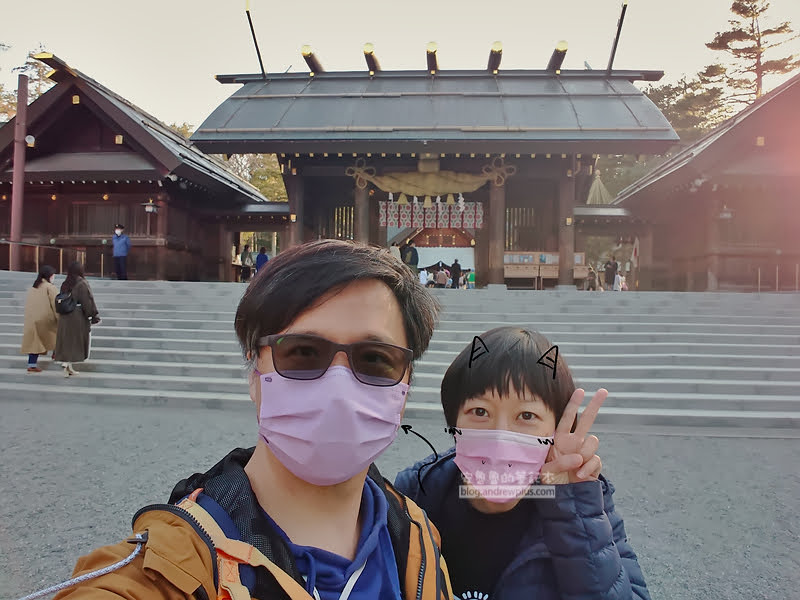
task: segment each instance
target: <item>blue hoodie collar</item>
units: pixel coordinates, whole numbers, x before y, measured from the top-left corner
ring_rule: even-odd
[[[295,560],[297,567],[306,580],[306,589],[311,594],[315,588],[323,595],[326,590],[341,590],[353,573],[363,565],[378,548],[380,532],[387,527],[388,504],[385,496],[377,484],[368,477],[365,482],[359,513],[363,520],[355,558],[351,561],[340,555],[318,548],[294,544],[280,527],[266,512],[262,511],[275,529],[285,540]]]

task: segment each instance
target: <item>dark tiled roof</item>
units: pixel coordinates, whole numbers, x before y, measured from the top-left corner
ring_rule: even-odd
[[[156,118],[91,78],[71,67],[58,57],[46,52],[35,57],[55,70],[48,76],[59,84],[29,106],[29,115],[35,115],[37,103],[46,103],[48,97],[56,97],[59,86],[67,87],[74,85],[87,94],[129,135],[135,138],[158,163],[153,167],[166,174],[174,174],[205,187],[225,199],[249,202],[262,202],[266,200],[255,187],[229,171],[222,162],[203,153],[189,140],[174,131]],[[0,129],[0,152],[13,138],[13,127]]]
[[[614,204],[622,204],[641,197],[657,186],[664,190],[694,182],[702,185],[705,181],[702,172],[716,162],[713,168],[717,173],[745,177],[751,175],[756,177],[773,175],[784,176],[788,173],[768,157],[752,154],[752,143],[743,144],[735,139],[744,129],[745,124],[764,111],[774,102],[790,98],[793,93],[798,97],[794,102],[789,102],[789,114],[795,114],[797,104],[800,100],[800,73],[794,76],[670,158],[645,176],[621,191],[615,200]],[[721,156],[730,154],[732,150],[737,157],[732,161],[721,160]],[[799,171],[794,163],[794,176],[798,176]],[[742,156],[746,149],[751,153],[747,156]]]
[[[372,76],[365,72],[326,72],[317,74],[289,73],[270,75],[266,82],[258,76],[217,76],[220,81],[245,84],[225,101],[201,125],[191,139],[206,151],[217,152],[470,152],[661,152],[678,140],[676,133],[653,103],[631,81],[651,74],[616,72],[607,78],[604,72],[587,70],[556,73],[545,71],[501,71],[497,76],[487,71],[440,71],[434,76],[418,71],[379,72]]]

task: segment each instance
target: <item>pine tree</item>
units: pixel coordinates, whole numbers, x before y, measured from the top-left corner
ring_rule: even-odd
[[[793,54],[766,60],[763,54],[796,38],[788,20],[771,27],[765,27],[770,3],[766,0],[735,0],[730,9],[735,17],[728,21],[731,27],[728,31],[717,32],[712,42],[705,44],[709,49],[727,52],[732,56],[733,64],[727,74],[727,85],[738,92],[729,97],[736,101],[749,103],[763,95],[763,80],[766,75],[788,73],[800,66],[800,60]],[[710,68],[720,74],[721,65],[712,65]]]

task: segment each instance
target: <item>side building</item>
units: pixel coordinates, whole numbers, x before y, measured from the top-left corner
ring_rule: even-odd
[[[652,235],[651,289],[688,291],[757,290],[787,291],[800,289],[800,128],[800,74],[797,74],[621,192],[614,204],[648,222]]]
[[[289,225],[288,204],[269,202],[253,186],[234,175],[219,161],[201,152],[194,144],[133,104],[49,53],[36,56],[54,70],[48,75],[57,84],[30,105],[27,111],[27,133],[36,140],[25,151],[22,239],[22,269],[34,270],[40,261],[65,269],[68,261],[76,259],[83,261],[89,274],[108,276],[112,272],[111,238],[115,224],[122,223],[133,244],[127,268],[132,279],[233,280],[232,250],[238,243],[238,231],[271,231],[283,233]],[[14,136],[15,120],[0,128],[0,239],[0,270],[9,268],[8,240],[10,233]]]

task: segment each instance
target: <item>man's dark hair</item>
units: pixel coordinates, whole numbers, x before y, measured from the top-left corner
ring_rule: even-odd
[[[266,247],[263,247],[263,245],[260,249],[260,254],[266,254]]]
[[[415,245],[415,241],[414,240],[410,240],[408,243],[408,245]]]
[[[235,330],[245,356],[249,354],[251,365],[258,354],[258,340],[264,336],[278,333],[287,327],[304,311],[314,305],[319,298],[330,291],[342,288],[355,281],[373,279],[383,282],[391,289],[399,304],[409,345],[415,361],[425,352],[432,336],[438,314],[438,303],[419,283],[418,279],[408,267],[397,262],[387,250],[359,243],[326,239],[295,246],[279,254],[263,267],[249,286],[239,304],[235,319]]]
[[[554,360],[556,351],[549,352],[553,346],[541,333],[519,327],[508,326],[493,329],[478,336],[484,345],[473,339],[456,358],[445,373],[441,386],[441,400],[448,426],[455,428],[460,409],[466,401],[492,391],[504,397],[512,386],[520,395],[534,394],[540,397],[555,416],[557,423],[576,388],[570,371],[563,357],[559,353],[555,367],[555,380],[553,376],[552,360],[542,359],[548,366],[537,363],[544,354]]]

